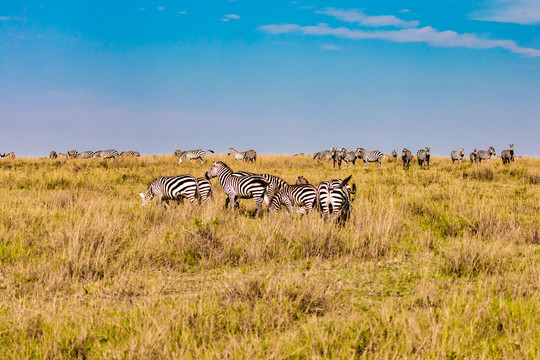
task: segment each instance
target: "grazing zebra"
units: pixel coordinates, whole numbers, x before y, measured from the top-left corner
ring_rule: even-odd
[[[408,171],[410,162],[413,158],[414,157],[412,153],[409,149],[405,148],[402,151],[402,156],[401,156],[403,164],[403,169]]]
[[[52,159],[56,159],[57,157],[57,153],[55,151],[51,151],[49,155],[49,158]]]
[[[469,157],[470,159],[471,164],[476,162],[478,161],[477,150],[478,149],[473,149],[473,152],[471,152]]]
[[[487,149],[489,150],[479,150],[477,153],[477,158],[480,163],[483,160],[487,160],[489,163],[491,156],[495,156],[496,155],[495,150],[493,146],[491,146]]]
[[[71,151],[67,151],[66,155],[68,159],[72,159],[77,158],[78,152],[77,150],[69,150]]]
[[[508,150],[503,150],[501,153],[501,157],[503,164],[509,164],[510,162],[514,162],[514,144],[510,144],[510,149]]]
[[[228,155],[233,155],[235,159],[237,162],[241,160],[245,162],[256,162],[256,151],[252,149],[242,152],[240,152],[231,147],[230,149],[229,147],[229,151]]]
[[[364,163],[364,167],[367,167],[369,162],[376,162],[379,164],[379,168],[382,168],[381,157],[382,159],[383,154],[382,152],[378,150],[370,151],[366,151],[366,150],[362,148],[358,148],[358,157],[363,159]]]
[[[396,159],[397,157],[397,153],[396,149],[393,149],[391,153],[391,158]]]
[[[289,185],[286,181],[276,176],[265,173],[259,174],[248,172],[242,171],[238,171],[231,174],[234,176],[260,176],[264,178],[268,183],[268,190],[264,198],[266,204],[269,205],[269,196],[275,191]]]
[[[349,168],[349,163],[353,163],[353,168],[355,168],[355,163],[358,156],[356,151],[347,151],[346,148],[342,148],[341,153],[342,160],[347,163],[347,168]]]
[[[119,154],[120,157],[140,157],[140,153],[137,151],[124,151]]]
[[[262,201],[267,195],[269,183],[261,176],[257,175],[237,176],[233,176],[233,170],[221,161],[215,162],[212,167],[205,174],[206,179],[217,177],[227,196],[225,207],[227,208],[230,202],[231,209],[233,209],[237,199],[245,199],[254,198],[257,206],[256,215],[257,217],[260,213]]]
[[[196,159],[200,159],[202,164],[203,162],[204,164],[204,156],[205,158],[207,152],[215,153],[213,152],[215,151],[211,150],[195,149],[197,150],[194,150],[182,151],[180,155],[179,156],[179,161],[178,163],[180,164],[184,161],[182,160],[186,158],[191,161],[191,160]]]
[[[199,194],[200,199],[205,202],[208,202],[210,198],[212,195],[212,186],[210,182],[205,178],[197,178],[197,179]]]
[[[289,213],[293,212],[293,208],[297,208],[299,213],[303,214],[307,212],[312,212],[315,207],[317,199],[317,190],[312,184],[301,184],[299,185],[289,185],[275,191],[270,198],[268,207],[268,211],[272,213],[276,213],[282,205],[285,205]]]
[[[109,149],[111,150],[103,150],[97,151],[93,154],[93,158],[103,158],[105,159],[112,158],[116,159],[119,155],[118,151],[114,149]]]
[[[452,162],[453,163],[458,160],[460,165],[464,156],[464,148],[461,148],[460,151],[455,150],[451,151],[450,155]]]
[[[430,154],[430,147],[425,147],[425,149],[421,149],[417,151],[417,155],[418,163],[420,169],[423,169],[423,164],[425,163],[427,167],[428,170],[429,168]]]
[[[328,160],[332,159],[332,156],[336,148],[332,148],[331,150],[325,150],[315,153],[313,159],[316,160]]]
[[[79,153],[77,156],[77,158],[81,158],[86,159],[91,158],[93,157],[95,153],[92,151],[86,151]]]
[[[351,195],[356,192],[356,186],[354,183],[352,188],[346,183],[351,179],[352,175],[351,175],[344,180],[338,179],[322,182],[316,186],[318,196],[317,197],[317,201],[324,218],[328,219],[334,216],[338,218],[338,221],[343,222],[347,220],[350,215],[350,205],[352,201]]]
[[[308,180],[302,176],[298,176],[298,179],[297,179],[295,184],[298,185],[305,184],[309,184]]]
[[[198,194],[199,196],[198,182],[193,176],[189,175],[177,175],[179,176],[160,177],[152,181],[149,185],[145,193],[139,193],[142,199],[142,204],[143,206],[147,204],[155,197],[157,202],[158,208],[161,204],[162,199],[167,209],[169,206],[169,200],[181,200],[186,197],[193,204],[197,204]]]

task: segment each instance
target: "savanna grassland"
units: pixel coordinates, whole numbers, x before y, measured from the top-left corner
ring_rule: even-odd
[[[372,163],[368,169],[332,170],[330,161],[316,162],[307,157],[260,156],[256,165],[235,164],[231,157],[209,156],[205,165],[197,161],[178,165],[175,157],[156,156],[135,159],[87,160],[14,159],[0,161],[0,358],[157,358],[540,358],[540,160],[524,158],[504,167],[498,157],[489,163],[452,165],[449,159],[432,159],[431,170],[419,170],[415,163],[405,172],[398,161],[385,161],[381,171]],[[212,180],[215,195],[208,205],[174,204],[167,210],[154,206],[141,207],[139,195],[151,180],[162,175],[190,174],[201,177],[215,159],[223,160],[235,170],[273,173],[293,183],[300,174],[313,183],[353,174],[352,182],[358,187],[350,220],[343,226],[323,221],[319,214],[289,216],[284,208],[274,216],[253,217],[254,200],[241,200],[240,211],[223,210],[225,196],[216,178]]]

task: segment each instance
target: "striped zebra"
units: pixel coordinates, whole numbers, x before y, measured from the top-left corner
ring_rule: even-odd
[[[150,183],[145,193],[139,193],[142,199],[142,206],[148,204],[155,196],[158,207],[160,206],[163,200],[165,208],[169,208],[169,200],[183,200],[183,198],[187,198],[192,204],[197,204],[199,194],[198,183],[194,176],[188,175],[180,175],[176,176],[159,177]]]
[[[391,153],[390,157],[394,159],[397,159],[397,150],[395,149],[393,149]]]
[[[199,191],[199,196],[202,201],[207,202],[208,202],[210,198],[212,195],[212,186],[210,182],[210,181],[205,178],[197,178],[198,187]]]
[[[410,150],[406,148],[405,147],[402,151],[402,156],[401,156],[403,164],[403,169],[408,171],[410,162],[412,160],[414,156]]]
[[[103,150],[97,151],[93,154],[93,158],[103,158],[105,159],[112,158],[116,159],[119,155],[118,151],[114,149],[109,149],[111,150]]]
[[[496,155],[495,150],[493,146],[491,146],[487,149],[489,150],[479,150],[477,153],[477,158],[480,163],[483,160],[487,160],[489,163],[491,156],[495,156]]]
[[[309,184],[309,181],[307,179],[302,176],[298,176],[298,177],[295,184],[298,185],[305,184]]]
[[[233,172],[231,168],[227,166],[223,161],[214,162],[212,167],[205,174],[206,179],[217,177],[227,196],[225,207],[227,208],[230,202],[231,209],[233,210],[237,199],[245,199],[254,198],[257,207],[256,216],[260,215],[261,205],[263,200],[267,194],[269,182],[261,176],[256,175],[238,176],[233,176]]]
[[[339,151],[335,148],[333,148],[332,158],[333,162],[333,167],[335,170],[336,164],[337,162],[338,166],[338,169],[341,169],[341,165],[343,157],[342,156],[342,151]]]
[[[420,169],[423,169],[423,164],[425,163],[427,167],[428,170],[429,168],[430,154],[430,147],[425,147],[425,149],[421,149],[417,151],[417,155],[418,163]]]
[[[382,168],[382,164],[381,161],[383,154],[382,152],[378,150],[370,151],[366,151],[366,150],[362,148],[358,148],[357,151],[358,149],[359,158],[363,159],[364,165],[364,167],[367,167],[369,162],[376,162],[379,164],[379,168]]]
[[[332,156],[336,148],[332,148],[331,150],[325,150],[315,153],[313,157],[314,160],[328,160],[332,159]]]
[[[77,158],[81,158],[85,159],[92,158],[94,156],[95,152],[93,151],[83,151],[77,155]]]
[[[286,206],[288,213],[292,213],[294,208],[296,208],[298,213],[304,214],[307,212],[312,212],[315,208],[317,200],[317,190],[313,185],[307,184],[302,184],[298,185],[289,185],[275,191],[270,197],[268,208],[268,211],[272,213],[277,213],[282,204]]]
[[[268,174],[267,173],[259,174],[243,171],[238,171],[231,174],[234,176],[260,176],[264,178],[268,183],[268,190],[266,194],[264,199],[266,204],[269,205],[269,196],[275,191],[289,185],[286,181],[274,175]]]
[[[453,163],[458,160],[460,165],[461,163],[465,153],[464,152],[464,148],[462,148],[458,151],[459,150],[455,150],[451,151],[450,155],[452,162]]]
[[[339,222],[344,222],[350,217],[350,207],[352,200],[351,194],[356,193],[356,185],[353,184],[352,188],[346,183],[351,179],[352,175],[351,175],[344,180],[338,179],[322,182],[317,185],[317,202],[324,218],[329,219],[334,217],[338,219]]]
[[[180,164],[184,161],[182,160],[187,158],[191,163],[191,160],[196,159],[200,159],[202,164],[203,162],[204,164],[204,156],[205,158],[207,152],[215,153],[213,152],[215,151],[211,150],[195,149],[197,150],[194,150],[182,151],[179,156],[179,160],[178,163]]]
[[[78,154],[78,151],[76,150],[69,150],[71,151],[67,151],[66,155],[68,159],[72,159],[77,158]]]
[[[140,157],[140,153],[137,151],[124,151],[119,154],[119,157]]]
[[[509,164],[510,162],[514,162],[514,144],[510,144],[510,149],[508,150],[503,150],[501,153],[501,157],[503,164]]]
[[[57,155],[56,151],[51,151],[49,155],[49,158],[52,159],[56,159],[58,155]]]
[[[469,156],[471,164],[476,162],[478,161],[477,150],[478,149],[473,149],[473,153],[472,151]]]
[[[353,168],[355,168],[356,159],[359,157],[360,153],[358,149],[355,151],[347,151],[346,148],[342,148],[341,152],[342,154],[342,159],[346,164],[347,162],[347,168],[349,168],[349,163],[353,163]]]
[[[238,151],[231,147],[229,149],[229,153],[226,155],[233,155],[234,157],[237,162],[241,160],[245,162],[256,162],[256,151],[252,149],[242,152]]]

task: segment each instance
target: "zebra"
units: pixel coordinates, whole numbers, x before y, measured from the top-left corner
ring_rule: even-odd
[[[212,186],[210,182],[210,181],[205,178],[197,178],[198,187],[199,191],[199,196],[201,200],[205,202],[205,203],[209,201],[209,200],[212,195]]]
[[[307,212],[312,212],[315,208],[317,200],[317,190],[312,184],[302,184],[298,185],[289,185],[277,190],[271,195],[267,211],[275,214],[283,204],[286,206],[288,212],[291,213],[295,207],[299,213],[303,214]]]
[[[286,181],[274,175],[263,173],[264,174],[259,174],[243,171],[238,171],[231,174],[234,176],[260,176],[264,178],[268,183],[268,190],[264,198],[266,204],[269,205],[269,196],[275,191],[279,189],[289,185]]]
[[[351,175],[344,180],[338,179],[322,182],[317,185],[317,202],[324,218],[329,219],[334,216],[338,219],[339,222],[343,222],[347,220],[350,215],[350,207],[352,200],[351,195],[356,193],[356,185],[353,184],[352,188],[346,183],[351,179],[352,175]]]
[[[331,150],[325,150],[315,153],[313,157],[314,160],[328,160],[332,159],[333,152],[334,152],[336,148],[332,148]]]
[[[203,162],[204,164],[204,156],[205,158],[207,152],[215,153],[213,152],[215,151],[211,150],[195,149],[197,150],[194,150],[182,151],[179,156],[179,160],[178,163],[180,164],[184,161],[182,160],[186,158],[191,161],[191,160],[196,159],[200,159],[202,164]]]
[[[429,168],[430,154],[430,147],[425,147],[425,149],[421,149],[417,151],[417,155],[418,163],[420,169],[423,169],[423,164],[425,163],[427,167],[428,170]]]
[[[93,154],[93,158],[102,158],[106,159],[108,158],[112,158],[116,159],[119,155],[118,151],[114,149],[109,149],[111,150],[103,150],[97,151]]]
[[[395,149],[393,149],[390,156],[392,157],[390,158],[397,159],[397,150]]]
[[[138,193],[142,199],[142,205],[145,206],[155,197],[159,208],[163,199],[165,208],[169,208],[169,200],[181,200],[186,197],[193,204],[197,204],[199,193],[198,183],[194,176],[188,175],[179,175],[177,176],[173,176],[159,177],[150,183],[145,193]]]
[[[140,157],[140,153],[137,151],[124,151],[119,154],[120,157]]]
[[[240,152],[231,147],[230,149],[229,147],[229,153],[226,155],[233,155],[235,159],[237,162],[241,160],[245,162],[256,162],[256,151],[252,149],[242,152]]]
[[[231,209],[233,209],[237,199],[243,198],[244,199],[254,198],[257,207],[256,216],[260,213],[262,201],[267,195],[269,184],[269,182],[259,175],[233,176],[233,170],[221,161],[214,162],[213,166],[206,172],[205,176],[208,180],[217,176],[227,196],[225,207],[227,208],[230,202]]]
[[[66,152],[66,155],[68,159],[72,159],[77,158],[78,152],[77,150],[71,150]]]
[[[450,155],[452,162],[453,163],[458,160],[460,165],[464,156],[464,148],[461,148],[460,151],[455,150],[451,151]]]
[[[58,155],[57,155],[56,151],[51,151],[49,155],[49,158],[52,159],[56,159]]]
[[[15,157],[15,153],[13,152],[11,152],[7,154],[0,154],[0,157],[3,158],[7,158],[14,159]]]
[[[342,148],[341,153],[342,160],[347,163],[347,168],[349,168],[349,163],[353,163],[353,168],[355,168],[355,163],[357,158],[357,154],[355,150],[354,152],[352,151],[349,152],[345,149],[347,148]]]
[[[473,148],[473,152],[471,152],[469,156],[471,164],[477,162],[478,160],[477,151],[476,147],[474,150]]]
[[[95,152],[91,151],[86,151],[79,153],[77,156],[77,158],[81,158],[85,159],[92,158],[94,156]]]
[[[495,156],[496,155],[495,150],[493,146],[491,146],[487,149],[489,150],[479,150],[477,153],[477,158],[480,163],[483,160],[487,160],[489,163],[491,156]]]
[[[341,169],[341,163],[343,158],[342,155],[342,151],[337,151],[336,147],[335,149],[334,147],[333,150],[332,154],[333,166],[334,170],[337,162],[338,166],[338,168]]]
[[[382,159],[383,154],[380,150],[368,151],[362,148],[357,149],[359,157],[358,155],[358,157],[363,159],[364,163],[364,167],[367,167],[369,162],[376,162],[379,164],[379,168],[382,168],[381,157]]]
[[[66,154],[62,153],[57,153],[57,159],[66,159],[68,158]]]
[[[298,176],[298,177],[295,184],[298,185],[305,184],[309,184],[308,180],[302,176]]]
[[[409,168],[409,164],[410,162],[413,158],[414,157],[412,153],[409,149],[405,148],[402,151],[402,156],[401,156],[403,164],[403,168],[404,170],[408,170]]]
[[[508,150],[503,150],[501,153],[501,157],[503,164],[509,164],[510,162],[514,162],[514,144],[510,144],[510,149]]]

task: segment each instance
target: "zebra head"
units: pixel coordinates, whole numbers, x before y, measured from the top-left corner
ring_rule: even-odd
[[[150,187],[149,187],[144,195],[141,191],[139,194],[142,200],[142,206],[144,206],[148,204],[153,198],[154,197]]]
[[[365,149],[360,147],[355,150],[355,156],[358,158],[362,159],[365,151],[366,151]]]
[[[280,189],[275,189],[270,196],[268,203],[267,210],[270,213],[277,213],[282,204],[281,192]]]
[[[427,157],[428,156],[430,155],[430,149],[432,148],[428,147],[425,147],[425,151]]]
[[[213,165],[205,174],[206,179],[209,179],[220,176],[218,175],[224,171],[222,170],[228,169],[231,173],[232,171],[224,162],[220,161],[216,162],[214,162]]]
[[[391,157],[393,158],[397,158],[397,153],[396,149],[393,149],[391,153]]]
[[[489,152],[490,156],[495,156],[496,154],[495,150],[493,146],[490,146],[489,148]]]

